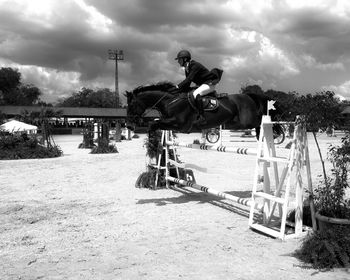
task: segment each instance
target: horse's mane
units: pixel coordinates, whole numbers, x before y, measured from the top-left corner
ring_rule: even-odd
[[[175,87],[175,85],[171,82],[167,81],[164,81],[149,85],[143,85],[136,88],[133,91],[134,94],[137,94],[141,92],[148,91],[157,90],[162,91],[166,91],[166,92],[171,88]]]

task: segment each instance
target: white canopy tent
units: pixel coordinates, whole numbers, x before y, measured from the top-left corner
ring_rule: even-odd
[[[37,132],[38,127],[33,125],[27,124],[19,121],[13,120],[10,121],[1,125],[0,126],[0,130],[6,131],[11,133],[22,132],[26,132],[29,134],[36,134]]]

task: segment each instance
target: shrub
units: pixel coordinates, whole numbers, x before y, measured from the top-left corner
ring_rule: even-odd
[[[92,148],[91,152],[89,153],[94,154],[112,153],[118,153],[117,147],[115,145],[111,144],[108,143],[110,142],[106,139],[99,139],[98,142],[98,146]]]
[[[314,191],[314,198],[316,209],[320,214],[328,217],[344,219],[350,219],[350,199],[345,196],[347,188],[349,189],[348,177],[350,164],[350,133],[347,133],[342,139],[342,146],[330,146],[328,154],[329,159],[333,165],[332,172],[332,176],[327,177],[327,182],[319,186]]]
[[[152,159],[156,158],[163,150],[163,146],[161,142],[162,131],[161,130],[157,130],[155,131],[149,131],[148,137],[145,139],[145,143],[144,144],[146,147],[146,155]]]
[[[12,134],[1,132],[0,135],[0,159],[4,160],[19,159],[49,158],[61,156],[63,153],[59,146],[52,146],[46,147],[40,144],[36,136],[28,135],[26,133],[20,134]]]
[[[333,218],[346,219],[350,219],[350,199],[345,197],[345,192],[349,187],[348,178],[350,159],[350,135],[348,132],[342,139],[342,146],[330,146],[328,156],[333,165],[332,172],[332,176],[326,178],[327,181],[314,190],[313,197],[317,211],[322,215]],[[322,269],[329,269],[335,267],[350,267],[350,229],[349,225],[333,225],[327,229],[321,229],[310,234],[304,239],[301,248],[295,252],[295,256],[306,263],[310,263],[313,268]]]
[[[90,149],[94,147],[95,146],[93,142],[93,136],[94,136],[92,131],[87,129],[84,129],[83,134],[83,142],[79,144],[78,148],[84,149],[86,148]]]
[[[138,188],[146,188],[155,190],[156,189],[160,188],[160,186],[165,186],[166,182],[165,181],[165,177],[161,174],[159,174],[159,179],[156,187],[155,181],[157,173],[157,169],[155,167],[149,166],[147,171],[142,173],[138,178],[135,184],[135,187]]]
[[[318,231],[310,233],[303,241],[301,247],[293,254],[302,261],[309,264],[316,269],[327,269],[339,267],[350,267],[350,227],[338,226],[325,231]]]
[[[135,184],[136,189],[137,188],[146,188],[155,190],[160,189],[166,187],[166,178],[165,171],[163,170],[159,170],[154,166],[148,165],[147,170],[147,171],[140,174]],[[181,168],[179,166],[178,170],[179,174],[179,178],[185,180],[189,180],[186,178],[186,174],[190,174],[194,179],[193,173],[194,172],[189,169],[187,169]],[[173,177],[178,177],[177,172],[175,167],[170,167],[169,170],[169,175]],[[156,185],[156,178],[158,172],[158,181]],[[170,157],[171,159],[171,154]]]

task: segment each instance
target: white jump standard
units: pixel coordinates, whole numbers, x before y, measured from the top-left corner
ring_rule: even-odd
[[[156,184],[161,170],[165,172],[165,180],[167,187],[171,187],[170,182],[177,185],[196,189],[212,195],[238,203],[250,207],[248,226],[276,238],[283,239],[300,236],[305,228],[302,221],[303,211],[303,187],[301,174],[304,165],[306,165],[307,185],[309,193],[312,193],[310,166],[307,143],[306,131],[304,126],[300,121],[296,123],[292,145],[288,157],[277,157],[275,148],[272,129],[273,124],[269,116],[264,116],[262,122],[259,140],[257,143],[257,149],[233,147],[221,146],[217,147],[201,144],[189,144],[181,142],[175,142],[171,131],[163,131],[161,140],[165,153],[165,162],[164,166],[160,166],[161,155],[158,159]],[[246,155],[253,155],[256,159],[255,171],[253,179],[252,199],[242,198],[204,186],[197,184],[189,179],[180,178],[179,168],[183,168],[184,164],[179,162],[176,149],[178,147],[196,149],[204,151],[209,151],[231,153]],[[288,209],[290,203],[294,203],[295,215],[294,234],[286,234],[287,215]],[[254,216],[256,209],[262,213],[262,217],[259,221],[255,220]],[[261,177],[263,175],[263,190],[258,190],[258,182]],[[177,178],[169,175],[171,167],[176,169]],[[168,158],[171,150],[175,159]],[[291,191],[295,191],[295,196],[292,201]],[[282,171],[279,170],[277,164],[283,166]],[[293,177],[293,186],[291,185]],[[263,174],[259,174],[262,170]]]

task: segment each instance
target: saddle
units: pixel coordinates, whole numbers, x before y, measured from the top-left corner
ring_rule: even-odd
[[[202,96],[201,101],[203,104],[203,110],[206,111],[212,111],[216,110],[219,106],[219,103],[216,90],[204,96]],[[194,110],[197,110],[196,102],[193,95],[193,91],[189,91],[187,95],[189,103]]]

